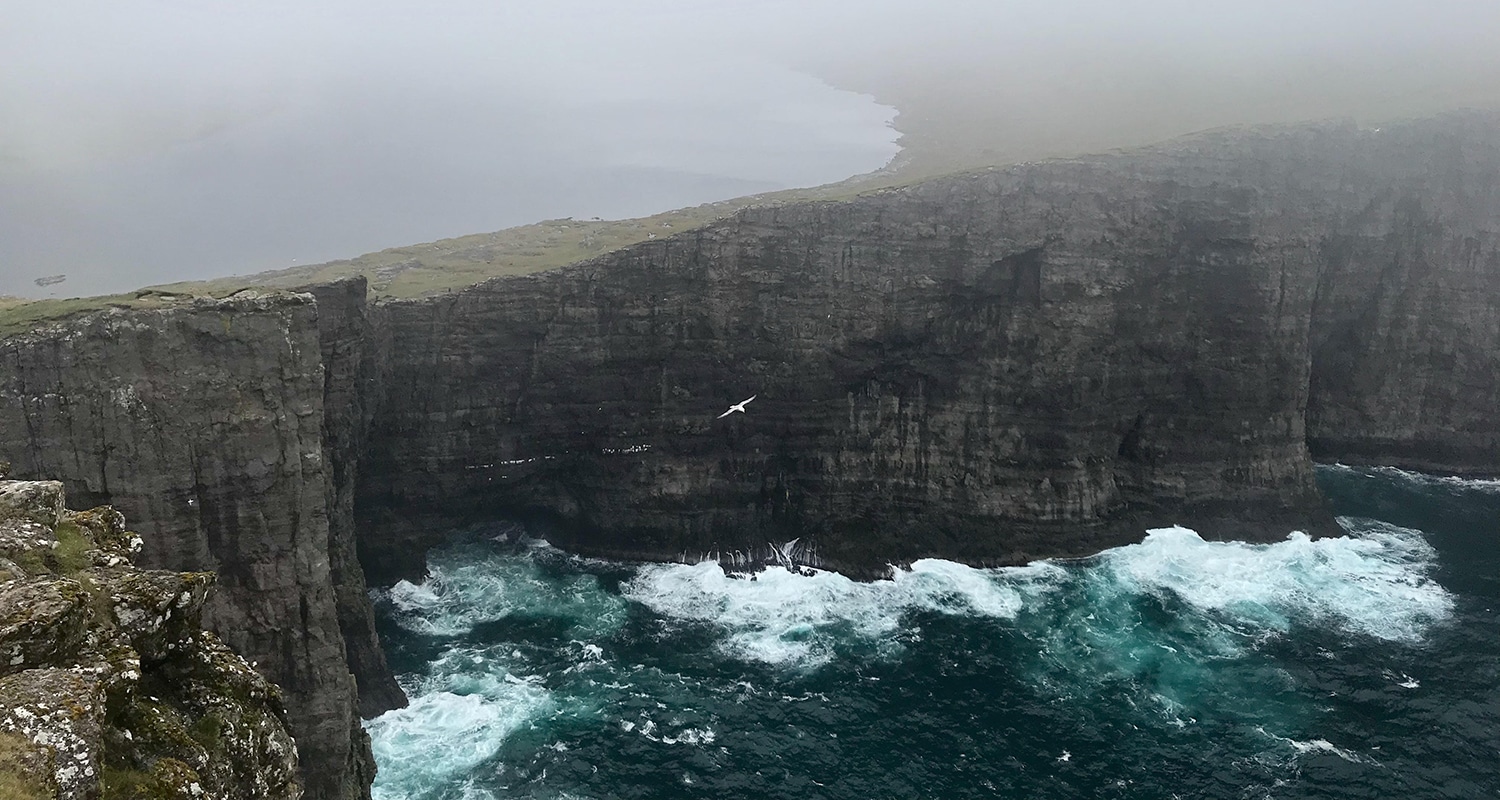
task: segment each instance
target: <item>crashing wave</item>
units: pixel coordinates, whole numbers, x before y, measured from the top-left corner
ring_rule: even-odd
[[[397,624],[410,631],[430,636],[449,637],[467,635],[477,626],[514,616],[562,616],[572,621],[582,636],[611,630],[623,621],[624,607],[620,599],[601,590],[597,577],[582,572],[559,577],[544,570],[534,555],[556,553],[544,543],[531,544],[526,552],[516,555],[473,543],[450,547],[434,554],[427,579],[418,585],[404,580],[385,590],[371,590],[375,603],[389,607]]]
[[[1389,641],[1419,642],[1433,624],[1450,617],[1454,605],[1450,594],[1427,576],[1436,554],[1420,532],[1370,520],[1341,518],[1341,524],[1358,535],[1314,540],[1298,531],[1279,543],[1209,542],[1185,527],[1150,530],[1144,542],[1105,552],[1101,565],[1129,588],[1152,593],[1169,593],[1197,611],[1218,614],[1245,625],[1279,631],[1287,630],[1294,621],[1326,624]]]
[[[693,565],[646,565],[621,588],[622,595],[670,619],[713,624],[725,632],[723,648],[735,656],[764,663],[810,667],[830,661],[839,637],[852,637],[892,645],[901,629],[902,614],[919,609],[946,614],[1012,619],[1023,604],[1017,588],[992,579],[991,572],[936,559],[915,561],[908,569],[895,570],[892,579],[862,583],[832,572],[791,570],[780,566],[767,567],[748,579],[734,577],[713,560]]]
[[[1350,536],[1314,540],[1298,532],[1272,544],[1209,542],[1184,527],[1151,530],[1143,541],[1081,560],[1037,563],[1020,568],[980,569],[937,559],[920,560],[880,581],[860,582],[795,564],[770,566],[741,578],[719,563],[626,565],[570,559],[543,545],[498,550],[465,545],[433,552],[430,579],[376,593],[390,619],[441,648],[422,675],[403,678],[413,704],[367,723],[381,771],[376,784],[376,800],[418,795],[440,786],[461,787],[466,775],[498,755],[506,738],[560,713],[598,719],[655,745],[715,749],[727,730],[711,715],[656,712],[699,701],[701,676],[622,659],[622,633],[644,624],[668,643],[684,631],[694,638],[705,632],[720,657],[782,669],[795,682],[835,661],[897,658],[919,639],[922,614],[967,619],[1012,635],[1021,648],[1007,664],[1025,681],[1057,699],[1115,697],[1148,715],[1143,723],[1186,728],[1206,719],[1252,719],[1281,731],[1303,725],[1296,697],[1247,696],[1218,685],[1277,685],[1285,682],[1274,661],[1256,655],[1262,644],[1301,627],[1415,646],[1453,612],[1453,597],[1429,576],[1437,556],[1420,532],[1368,520],[1340,519]],[[515,617],[544,621],[562,637],[547,647],[470,641],[476,627]],[[1321,739],[1295,740],[1280,737],[1294,759],[1309,754],[1352,755]],[[816,695],[786,694],[784,685],[757,686],[742,679],[725,691],[765,693],[793,703]],[[630,575],[614,591],[593,572]],[[615,709],[649,701],[650,707],[615,716]]]
[[[373,800],[404,800],[467,775],[471,770],[497,754],[507,735],[545,715],[554,704],[550,692],[524,680],[508,679],[509,674],[466,662],[436,666],[431,676],[407,681],[404,687],[411,698],[409,707],[389,711],[365,724],[379,769],[372,791]]]
[[[1097,603],[1114,603],[1098,610],[1107,618],[1124,598],[1143,595],[1168,596],[1198,615],[1211,615],[1255,637],[1287,631],[1294,622],[1326,625],[1388,641],[1419,642],[1431,626],[1452,614],[1451,595],[1426,576],[1436,555],[1419,532],[1366,520],[1343,519],[1343,524],[1357,535],[1315,540],[1300,532],[1272,545],[1206,541],[1189,528],[1152,529],[1142,543],[1112,549],[1093,559],[1065,563],[1041,562],[1022,568],[980,569],[931,558],[894,571],[892,579],[861,583],[834,573],[765,568],[748,581],[731,575],[717,562],[644,566],[622,588],[622,595],[672,620],[711,624],[723,631],[723,650],[747,660],[807,667],[829,662],[839,636],[894,644],[905,614],[918,610],[1012,621],[1026,608],[1055,602],[1060,587],[1088,583]],[[1078,625],[1091,631],[1109,623],[1092,614]],[[1171,643],[1150,643],[1151,647],[1173,650]]]

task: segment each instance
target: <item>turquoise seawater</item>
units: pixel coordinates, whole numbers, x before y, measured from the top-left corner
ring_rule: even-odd
[[[928,559],[873,584],[770,567],[751,578],[729,574],[717,564],[641,565],[577,559],[504,525],[462,535],[429,557],[430,579],[375,592],[383,637],[412,705],[367,722],[379,767],[376,800],[491,798],[1478,798],[1500,796],[1500,483],[1431,477],[1397,470],[1326,467],[1319,475],[1349,535],[1314,541],[1296,532],[1276,544],[1210,543],[1184,527],[1151,531],[1143,542],[1083,560],[984,570]]]

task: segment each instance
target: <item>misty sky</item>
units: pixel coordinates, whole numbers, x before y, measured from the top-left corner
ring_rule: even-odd
[[[834,181],[879,167],[896,152],[890,120],[926,146],[987,153],[1000,160],[1122,145],[1231,122],[1424,112],[1495,97],[1500,2],[1074,2],[613,0],[392,2],[347,0],[226,4],[167,0],[124,2],[0,2],[0,294],[69,295],[125,290],[145,284],[270,269],[562,216],[632,216],[765,190]],[[35,277],[66,272],[69,282],[40,290]]]

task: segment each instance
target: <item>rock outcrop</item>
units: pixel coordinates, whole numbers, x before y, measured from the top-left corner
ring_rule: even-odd
[[[107,506],[80,513],[65,510],[61,483],[0,481],[0,795],[17,800],[124,800],[128,798],[295,800],[303,795],[297,779],[297,751],[286,725],[282,693],[201,625],[215,575],[204,572],[141,571],[131,563],[143,540],[125,529],[122,515]]]
[[[362,280],[292,293],[180,302],[175,309],[103,311],[0,341],[0,451],[25,476],[61,478],[75,497],[122,507],[146,534],[145,565],[220,575],[203,620],[285,690],[310,799],[362,797],[373,767],[358,719],[404,702],[379,651],[364,586],[423,574],[425,550],[455,525],[501,514],[523,514],[564,544],[591,553],[655,559],[756,558],[794,538],[802,559],[868,575],[895,561],[935,555],[987,564],[1083,553],[1138,539],[1149,525],[1180,522],[1217,537],[1280,538],[1291,528],[1336,532],[1312,481],[1312,456],[1467,472],[1500,472],[1500,122],[1496,113],[1465,113],[1367,130],[1348,124],[1209,133],[1138,151],[993,169],[831,202],[752,208],[704,228],[657,239],[557,271],[497,280],[434,298],[367,305]],[[754,395],[746,413],[717,418],[729,404]]]

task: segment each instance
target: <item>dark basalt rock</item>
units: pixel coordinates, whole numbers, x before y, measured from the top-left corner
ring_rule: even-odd
[[[1383,129],[1376,138],[1381,150],[1366,155],[1366,160],[1389,159],[1401,164],[1400,181],[1379,191],[1367,191],[1359,209],[1330,228],[1322,241],[1318,301],[1309,331],[1313,347],[1312,389],[1308,411],[1309,444],[1317,458],[1355,463],[1392,464],[1441,473],[1494,473],[1500,470],[1500,355],[1500,143],[1494,115],[1456,115],[1415,127],[1426,135],[1418,140],[1407,127]]]
[[[1500,115],[1472,112],[1366,130],[1345,124],[1208,133],[1141,150],[959,175],[846,200],[749,209],[716,223],[547,273],[499,280],[438,297],[367,305],[362,279],[296,293],[181,302],[172,310],[103,312],[0,341],[0,452],[21,476],[61,477],[77,498],[120,505],[147,535],[146,565],[220,575],[203,620],[286,690],[310,798],[361,797],[374,770],[358,719],[405,702],[379,650],[364,586],[423,576],[425,551],[454,525],[517,514],[578,551],[629,558],[763,560],[791,538],[802,560],[865,575],[925,555],[992,565],[1091,552],[1139,539],[1148,526],[1181,522],[1211,537],[1274,540],[1294,529],[1337,532],[1312,482],[1312,456],[1460,472],[1500,472]],[[752,394],[746,413],[715,417]]]
[[[329,469],[328,517],[329,565],[340,629],[344,640],[347,663],[356,680],[360,715],[368,718],[407,704],[407,699],[395,681],[376,636],[372,607],[368,601],[366,581],[357,556],[354,500],[359,464],[368,436],[367,390],[380,383],[380,360],[374,357],[378,344],[366,309],[366,284],[361,279],[307,288],[318,302],[319,339],[324,369],[324,456]]]
[[[1345,125],[1208,134],[1131,153],[997,169],[836,202],[751,209],[723,222],[550,273],[493,281],[443,298],[386,304],[390,363],[357,504],[370,529],[395,532],[361,544],[369,577],[378,582],[419,576],[436,521],[531,513],[551,526],[553,540],[602,556],[697,559],[708,553],[764,553],[765,544],[800,537],[819,564],[871,575],[890,562],[937,555],[990,565],[1084,553],[1138,539],[1149,525],[1183,522],[1214,538],[1277,539],[1293,528],[1336,532],[1313,486],[1306,441],[1331,458],[1363,454],[1425,467],[1495,469],[1496,332],[1497,128],[1495,115],[1458,115],[1371,131]],[[749,394],[759,395],[744,415],[714,416]]]

